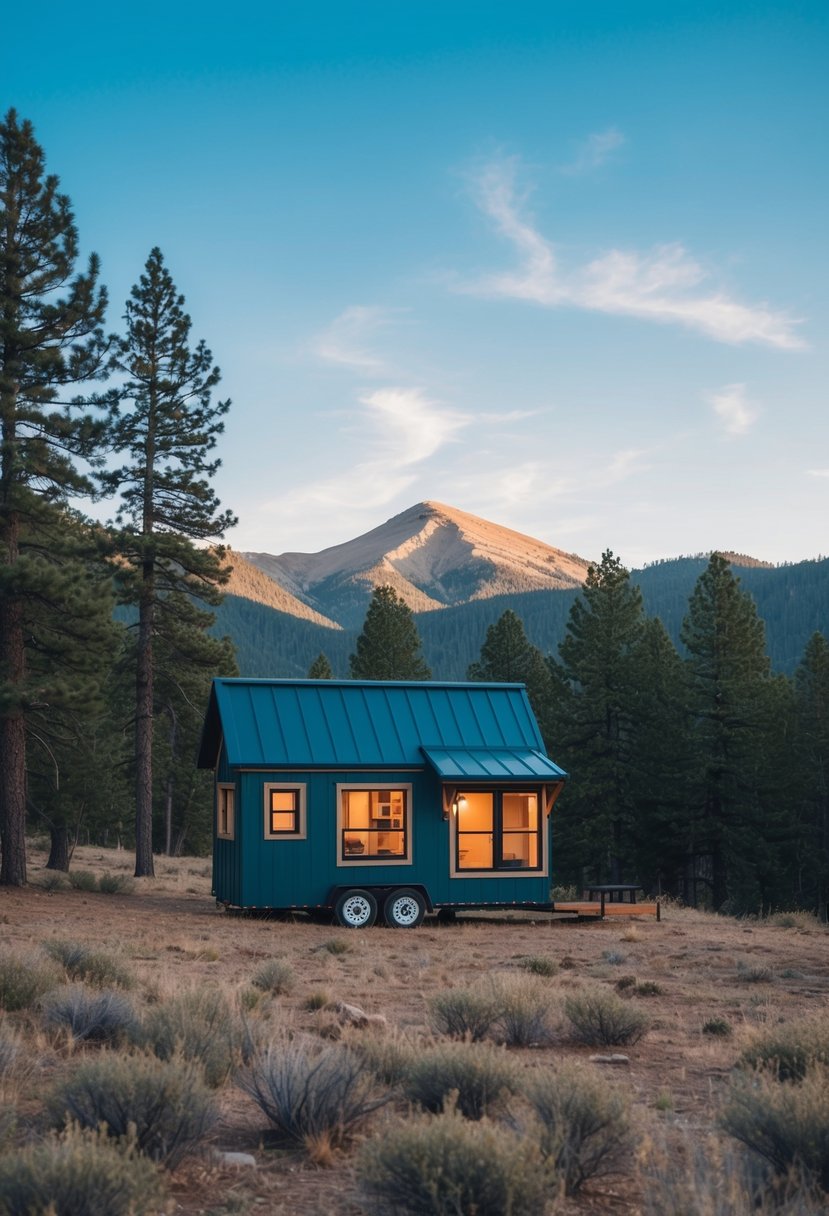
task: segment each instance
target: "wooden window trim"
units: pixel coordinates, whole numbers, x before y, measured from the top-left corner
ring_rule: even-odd
[[[336,787],[336,829],[335,848],[336,864],[338,868],[348,869],[356,867],[399,866],[411,866],[413,854],[413,784],[391,780],[383,782],[360,782],[338,783]],[[365,858],[361,855],[346,857],[343,852],[341,843],[344,835],[343,792],[371,791],[374,790],[387,790],[402,791],[404,795],[404,826],[405,856],[373,857]]]
[[[216,800],[216,822],[217,838],[225,840],[235,840],[236,810],[236,785],[228,782],[218,782]],[[228,822],[226,828],[222,831],[222,804],[224,798]],[[231,795],[229,809],[227,802],[227,794]]]
[[[264,808],[264,839],[275,841],[285,841],[307,839],[307,809],[306,784],[297,782],[266,782],[264,786],[263,794]],[[272,791],[291,791],[297,795],[297,829],[293,831],[273,831],[271,827],[271,795]]]

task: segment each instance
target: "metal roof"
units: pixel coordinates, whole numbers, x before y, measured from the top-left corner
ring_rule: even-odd
[[[427,760],[443,780],[509,780],[524,781],[532,779],[546,781],[563,779],[567,774],[545,755],[534,749],[466,749],[460,748],[444,749],[422,748]]]
[[[423,767],[423,748],[435,754],[466,753],[471,756],[489,752],[505,765],[509,756],[544,760],[544,746],[523,685],[477,683],[216,679],[213,683],[201,741],[199,767],[214,768],[223,736],[231,767],[364,767],[368,768]]]

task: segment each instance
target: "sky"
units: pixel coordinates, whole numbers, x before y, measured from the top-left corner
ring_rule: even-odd
[[[29,119],[74,208],[83,252],[100,254],[114,330],[152,246],[160,246],[193,321],[193,339],[204,338],[222,369],[221,395],[233,399],[220,446],[219,494],[240,520],[227,539],[239,550],[312,551],[350,539],[420,500],[439,500],[594,560],[609,547],[630,566],[719,547],[782,563],[829,553],[829,410],[827,406],[827,185],[829,181],[829,10],[825,3],[594,2],[382,1],[104,4],[45,1],[4,14],[0,66],[4,106]]]

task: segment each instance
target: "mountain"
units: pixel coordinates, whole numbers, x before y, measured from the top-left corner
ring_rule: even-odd
[[[413,506],[360,537],[317,553],[286,553],[277,556],[265,553],[245,553],[241,556],[279,585],[285,592],[317,613],[347,628],[361,625],[373,587],[390,584],[415,613],[506,595],[577,588],[583,583],[589,563],[585,559],[562,551],[533,538],[440,503],[428,501]]]
[[[336,622],[317,612],[305,602],[293,595],[283,586],[247,560],[240,554],[228,549],[226,560],[232,568],[230,578],[224,590],[226,594],[260,604],[279,612],[326,627],[337,629],[341,627]]]

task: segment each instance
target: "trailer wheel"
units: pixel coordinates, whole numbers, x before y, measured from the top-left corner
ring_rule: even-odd
[[[386,924],[393,928],[413,928],[419,926],[423,921],[426,910],[425,901],[421,893],[414,889],[408,888],[399,888],[392,891],[386,898],[383,908],[383,913]]]
[[[337,900],[335,907],[335,917],[339,925],[348,928],[364,928],[373,925],[377,917],[377,902],[373,894],[369,891],[361,889],[349,889],[342,893]]]

